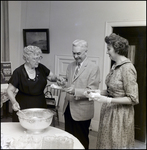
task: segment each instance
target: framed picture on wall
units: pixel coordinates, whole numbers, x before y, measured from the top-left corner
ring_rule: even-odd
[[[24,47],[30,45],[38,46],[42,51],[42,53],[50,53],[49,44],[49,29],[23,29],[23,35]]]

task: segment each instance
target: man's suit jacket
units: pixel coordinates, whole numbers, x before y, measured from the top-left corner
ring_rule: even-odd
[[[99,67],[95,64],[86,58],[86,59],[83,63],[76,77],[74,79],[74,73],[76,65],[76,63],[75,61],[68,65],[66,75],[67,83],[67,87],[73,86],[74,84],[75,90],[75,95],[73,95],[66,93],[65,102],[64,100],[63,109],[63,113],[64,113],[69,101],[70,110],[72,118],[77,121],[82,121],[92,119],[94,115],[94,102],[89,100],[88,98],[83,95],[85,94],[83,94],[86,89],[99,89],[100,77]]]

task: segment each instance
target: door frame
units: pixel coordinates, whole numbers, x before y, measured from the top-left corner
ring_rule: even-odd
[[[146,26],[146,20],[138,20],[134,21],[110,21],[106,22],[105,27],[105,37],[111,34],[113,30],[113,27],[122,27],[137,26]],[[104,55],[103,64],[103,72],[102,85],[102,89],[106,89],[105,80],[106,77],[110,70],[111,62],[111,61],[107,53],[107,45],[108,44],[104,43],[104,52],[103,57]]]
[[[146,21],[144,20],[139,20],[137,21],[126,21],[110,22],[106,22],[105,35],[106,36],[110,35],[112,33],[113,29],[113,27],[127,27],[142,26],[146,26]],[[111,65],[111,60],[108,55],[107,52],[107,45],[108,44],[104,43],[104,53],[103,68],[103,74],[102,85],[102,89],[106,89],[105,80],[107,74],[109,73]],[[146,142],[146,135],[145,137],[145,144]]]

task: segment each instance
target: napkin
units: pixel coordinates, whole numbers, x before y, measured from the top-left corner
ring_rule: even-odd
[[[49,87],[57,89],[62,89],[62,87],[54,84],[50,84],[52,85]]]
[[[85,96],[89,98],[89,100],[93,100],[93,98],[96,98],[100,96],[100,90],[87,90],[89,91],[85,91],[84,94]]]
[[[99,97],[100,95],[100,93],[96,93],[90,92],[89,96],[93,98]]]

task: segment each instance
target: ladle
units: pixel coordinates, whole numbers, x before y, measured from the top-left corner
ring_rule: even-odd
[[[23,111],[19,110],[18,109],[19,112],[26,116],[26,115]]]

